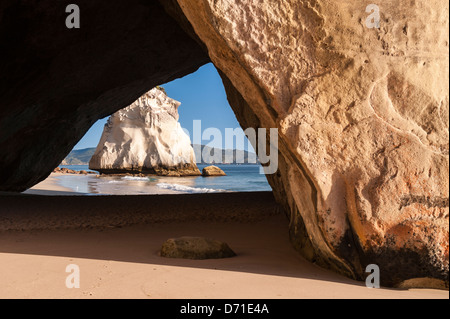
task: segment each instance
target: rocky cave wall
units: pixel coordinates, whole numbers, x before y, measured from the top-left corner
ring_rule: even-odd
[[[0,191],[22,191],[45,179],[64,158],[95,122],[129,105],[154,86],[194,72],[200,66],[210,61],[205,52],[165,11],[158,1],[123,0],[107,1],[97,1],[81,0],[76,2],[81,9],[81,29],[66,29],[65,20],[68,15],[65,10],[70,1],[40,0],[25,1],[5,0],[0,3],[0,181]]]

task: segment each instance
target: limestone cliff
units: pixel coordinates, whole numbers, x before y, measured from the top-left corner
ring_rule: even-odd
[[[155,88],[139,98],[136,102],[112,115],[105,126],[104,131],[95,153],[89,162],[89,168],[105,174],[140,173],[148,174],[184,176],[201,175],[196,165],[194,152],[188,135],[183,131],[179,122],[178,108],[180,103],[170,98],[160,89]]]

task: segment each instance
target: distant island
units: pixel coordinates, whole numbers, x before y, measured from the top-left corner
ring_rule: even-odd
[[[259,164],[259,162],[256,153],[240,150],[222,149],[209,147],[209,146],[194,144],[193,147],[194,151],[198,164],[205,164],[203,165],[212,164]],[[220,161],[214,161],[215,157],[214,154],[218,154],[217,153],[221,154]],[[201,161],[198,160],[201,159]]]
[[[91,158],[94,154],[96,149],[95,147],[93,148],[89,148],[78,150],[74,150],[70,152],[66,158],[62,161],[61,165],[88,165]]]
[[[244,164],[260,164],[255,153],[246,151],[238,150],[212,148],[208,146],[194,144],[196,145],[192,145],[197,159],[201,158],[203,160],[197,164],[203,165],[212,164],[236,164],[240,162],[244,161]],[[79,150],[75,150],[71,151],[61,164],[65,166],[70,165],[88,165],[91,158],[94,154],[96,149],[95,147],[93,148],[88,148]],[[217,152],[221,154],[221,162],[213,161],[213,154],[216,154]],[[225,161],[228,157],[234,159],[230,162]],[[210,156],[201,156],[202,152],[203,153]]]

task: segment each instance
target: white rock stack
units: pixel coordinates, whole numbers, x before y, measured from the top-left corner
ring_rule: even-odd
[[[195,154],[188,135],[183,131],[179,122],[178,108],[181,103],[170,98],[160,88],[154,88],[131,105],[119,111],[112,115],[105,126],[104,131],[95,153],[90,161],[89,168],[98,171],[103,174],[150,174],[176,176],[185,176],[202,175],[196,164]]]

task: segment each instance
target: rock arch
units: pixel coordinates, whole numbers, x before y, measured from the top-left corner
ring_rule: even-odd
[[[63,30],[55,21],[64,21],[64,10],[50,0],[41,1],[32,8],[11,0],[0,6],[1,21],[0,44],[4,57],[1,67],[0,150],[0,190],[21,191],[47,176],[95,120],[127,105],[151,87],[188,73],[211,59],[220,71],[231,105],[243,127],[277,127],[280,132],[280,161],[278,173],[268,177],[278,200],[283,205],[290,219],[290,233],[293,244],[308,259],[357,279],[363,279],[366,264],[378,264],[382,274],[382,284],[392,286],[413,278],[435,278],[448,284],[448,129],[449,125],[448,112],[448,4],[441,1],[378,1],[381,17],[380,28],[367,28],[364,23],[367,14],[358,2],[347,3],[322,1],[215,1],[211,0],[119,1],[103,6],[79,0],[83,24],[80,30]],[[55,159],[46,158],[48,153],[55,154]]]

